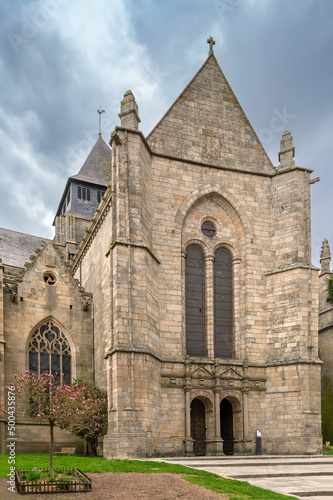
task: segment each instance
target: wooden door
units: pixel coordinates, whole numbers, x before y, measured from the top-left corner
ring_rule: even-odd
[[[205,409],[205,407],[202,401],[196,398],[191,402],[191,436],[194,440],[193,451],[196,456],[201,456],[206,454],[206,445],[205,441],[206,437]]]
[[[220,408],[221,430],[221,436],[223,440],[223,452],[227,455],[233,455],[234,452],[233,447],[233,411],[231,403],[226,399],[221,400]]]

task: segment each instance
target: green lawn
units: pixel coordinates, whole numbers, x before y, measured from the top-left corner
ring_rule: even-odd
[[[180,465],[149,461],[133,460],[107,460],[101,457],[90,457],[79,455],[73,456],[58,456],[54,457],[54,467],[75,467],[80,469],[85,472],[119,472],[158,473],[165,472],[177,474],[184,474],[186,480],[217,492],[225,494],[232,500],[289,500],[294,497],[286,496],[256,487],[252,486],[248,482],[228,479],[223,478],[218,475],[190,468]],[[49,460],[48,454],[16,454],[16,469],[48,468]],[[6,477],[9,470],[8,460],[9,454],[0,454],[0,477]]]

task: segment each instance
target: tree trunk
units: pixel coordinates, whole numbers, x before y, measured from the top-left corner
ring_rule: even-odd
[[[97,456],[97,449],[98,443],[98,439],[94,441],[90,441],[91,448],[94,456]]]
[[[54,442],[54,425],[53,421],[50,420],[50,449],[49,453],[50,469],[50,477],[53,477],[54,475],[53,464],[53,460]]]

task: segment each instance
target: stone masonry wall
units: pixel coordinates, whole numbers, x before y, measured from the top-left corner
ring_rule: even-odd
[[[4,319],[3,326],[5,345],[3,364],[5,368],[5,385],[9,385],[14,379],[14,374],[23,372],[29,368],[27,348],[30,334],[46,320],[54,321],[63,331],[70,345],[72,361],[72,379],[80,377],[91,379],[91,327],[90,312],[82,309],[82,297],[73,278],[65,264],[64,260],[52,244],[48,244],[38,255],[24,274],[18,286],[17,300],[12,302],[10,294],[4,294]],[[43,278],[45,272],[52,272],[56,279],[56,283],[52,285],[47,284]],[[27,446],[22,442],[22,447]]]
[[[93,233],[91,229],[85,234],[88,242],[85,248],[85,257],[82,261],[81,265],[81,269],[78,267],[75,275],[77,279],[81,278],[81,284],[87,292],[93,293],[94,336],[94,345],[95,383],[101,389],[106,390],[106,378],[105,357],[106,353],[110,346],[111,340],[112,305],[111,298],[112,276],[110,266],[111,222],[112,214],[111,216],[110,206],[106,207],[105,199],[103,199],[100,209],[102,213],[103,224],[99,223],[95,224],[96,218],[100,215],[98,210],[93,221]],[[107,195],[110,196],[109,190]]]

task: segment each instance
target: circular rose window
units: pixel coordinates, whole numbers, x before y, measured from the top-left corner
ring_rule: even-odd
[[[202,232],[205,236],[212,237],[216,234],[216,230],[214,225],[210,222],[207,221],[203,223],[201,227]]]
[[[48,272],[44,274],[43,278],[46,284],[47,283],[49,285],[54,285],[56,282],[56,278],[54,274],[49,272]]]

